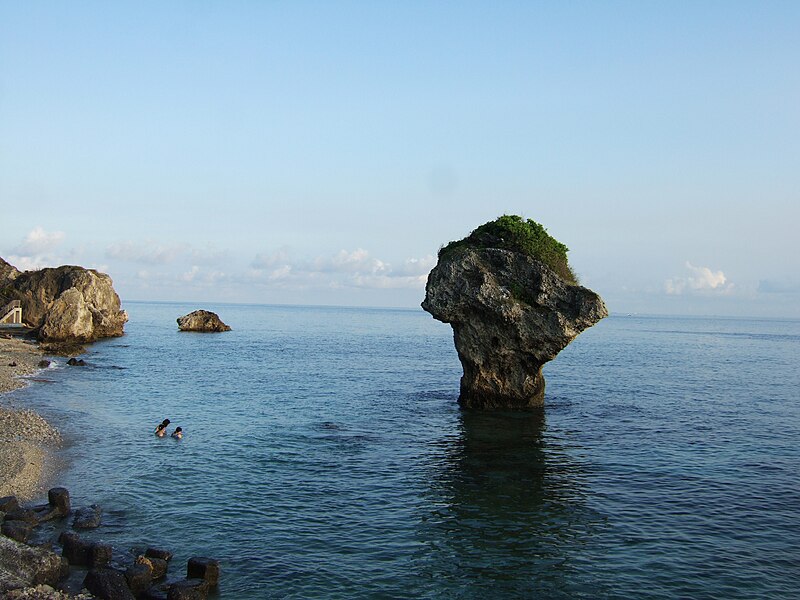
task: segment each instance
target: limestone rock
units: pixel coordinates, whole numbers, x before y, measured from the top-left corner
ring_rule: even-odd
[[[22,273],[15,277],[3,290],[7,297],[21,301],[24,322],[38,331],[39,340],[50,342],[65,342],[88,343],[103,338],[123,335],[123,327],[128,318],[126,312],[120,309],[120,299],[113,287],[112,280],[107,274],[77,266],[61,266]]]
[[[15,279],[20,275],[21,272],[1,258],[0,259],[0,289]]]
[[[181,331],[206,332],[222,332],[232,330],[229,326],[222,322],[218,315],[212,312],[204,310],[197,310],[177,319],[178,326]]]
[[[542,371],[543,365],[552,359],[583,330],[608,315],[602,299],[592,290],[565,281],[543,263],[527,254],[507,249],[488,247],[479,248],[463,247],[451,252],[443,253],[428,278],[423,308],[439,320],[452,325],[456,349],[464,370],[461,382],[459,403],[466,408],[522,408],[543,405],[545,383]]]

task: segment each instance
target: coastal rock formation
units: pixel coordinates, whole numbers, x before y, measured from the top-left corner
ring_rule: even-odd
[[[477,229],[466,239],[444,248],[428,278],[423,308],[439,320],[452,325],[456,349],[463,367],[459,403],[466,408],[523,408],[543,405],[545,383],[542,371],[543,365],[552,359],[583,330],[607,316],[607,310],[601,298],[595,292],[567,280],[574,278],[565,262],[566,247],[558,245],[563,258],[564,276],[558,275],[552,267],[532,255],[501,227],[498,234],[497,228]],[[538,235],[547,235],[539,225]]]
[[[7,281],[2,291],[4,296],[21,301],[24,323],[37,330],[40,341],[52,342],[89,343],[105,337],[114,337],[123,335],[123,327],[128,318],[126,312],[120,309],[120,299],[113,287],[112,280],[107,274],[77,266],[63,266],[22,273]]]
[[[232,330],[229,326],[222,322],[218,315],[212,312],[204,310],[197,310],[177,319],[178,326],[180,331],[207,332],[222,332]]]
[[[20,271],[0,257],[0,289],[15,279],[20,275]]]

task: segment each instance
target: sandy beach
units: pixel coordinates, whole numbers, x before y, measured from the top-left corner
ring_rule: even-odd
[[[14,495],[22,502],[28,501],[44,494],[45,490],[43,475],[48,462],[48,451],[59,446],[61,439],[59,432],[33,410],[15,408],[9,405],[6,393],[26,384],[19,376],[32,374],[39,369],[42,353],[35,344],[23,340],[0,338],[0,497]]]

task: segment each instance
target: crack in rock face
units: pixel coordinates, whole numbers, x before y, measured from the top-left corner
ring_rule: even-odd
[[[463,368],[459,401],[463,408],[529,408],[543,405],[545,386],[542,366],[551,360],[581,332],[608,315],[605,304],[598,294],[582,286],[568,283],[540,261],[523,253],[499,248],[463,248],[442,255],[429,275],[422,307],[435,318],[453,326],[455,346]]]

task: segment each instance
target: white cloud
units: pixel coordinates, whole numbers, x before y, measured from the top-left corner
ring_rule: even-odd
[[[257,254],[251,265],[254,269],[261,270],[268,270],[280,265],[286,265],[290,260],[288,248],[282,248],[271,254]]]
[[[106,248],[105,255],[108,258],[153,265],[157,265],[166,264],[172,262],[187,250],[186,245],[161,245],[151,241],[140,242],[124,241],[110,245]]]
[[[194,281],[200,271],[200,267],[193,265],[190,270],[182,275],[181,279],[185,282],[190,282]]]
[[[437,260],[435,256],[431,255],[428,255],[420,259],[412,258],[405,260],[402,266],[393,270],[393,274],[397,276],[423,276],[426,278],[430,271],[436,264]]]
[[[55,249],[65,238],[65,234],[59,231],[51,232],[47,232],[41,227],[36,227],[28,233],[23,242],[12,251],[14,254],[22,256],[33,257],[47,253]]]
[[[314,270],[321,272],[360,273],[370,273],[375,274],[385,272],[389,269],[387,264],[379,259],[371,258],[366,250],[359,248],[354,251],[340,250],[337,254],[330,258],[325,258],[321,257],[314,261]]]
[[[713,271],[707,267],[697,267],[686,261],[685,266],[689,273],[689,275],[682,277],[677,277],[666,280],[664,286],[666,293],[670,295],[676,295],[696,293],[729,293],[733,288],[733,284],[728,281],[725,275],[721,270]]]
[[[390,263],[371,256],[363,247],[352,251],[342,250],[331,256],[319,256],[312,260],[294,260],[285,248],[270,254],[258,254],[251,264],[252,270],[249,275],[251,280],[285,287],[304,288],[342,288],[346,287],[388,289],[424,287],[428,272],[435,265],[436,259],[431,254],[422,258],[411,258],[406,260],[396,269]]]
[[[230,252],[226,249],[219,249],[210,246],[200,249],[194,248],[190,250],[190,256],[192,263],[198,264],[211,265],[227,264],[231,261]]]
[[[47,232],[41,227],[36,227],[27,234],[22,242],[12,249],[10,254],[5,257],[6,261],[22,271],[36,270],[48,267],[56,267],[65,262],[52,252],[65,240],[65,234],[59,231],[53,232]]]
[[[290,265],[283,265],[278,268],[273,270],[269,275],[269,279],[274,280],[286,279],[291,275],[292,269]]]
[[[27,271],[36,270],[48,267],[54,267],[59,266],[57,261],[53,258],[49,256],[32,256],[10,255],[4,259],[10,264],[14,266],[21,271]]]

